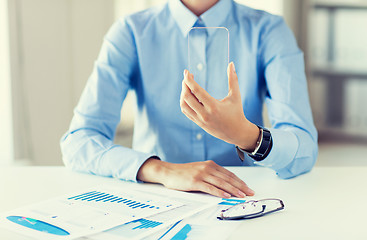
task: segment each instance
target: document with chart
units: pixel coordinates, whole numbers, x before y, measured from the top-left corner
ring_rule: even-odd
[[[138,222],[144,225],[150,220],[143,220],[147,217],[183,206],[181,202],[173,200],[168,197],[134,190],[128,187],[124,188],[108,187],[103,186],[74,193],[69,195],[56,198],[36,204],[11,211],[1,214],[0,219],[0,226],[37,239],[72,239],[97,233],[110,229],[125,223],[129,223]]]
[[[239,226],[240,222],[238,221],[222,221],[217,219],[218,214],[222,210],[234,205],[245,202],[245,199],[222,199],[222,201],[216,206],[210,208],[177,222],[170,227],[165,230],[161,231],[154,236],[143,239],[146,240],[151,240],[155,239],[166,240],[191,240],[214,239],[219,239],[223,240],[227,239],[234,230]]]
[[[220,199],[213,197],[200,194],[187,193],[165,189],[162,189],[164,192],[158,193],[169,197],[174,202],[181,202],[182,205],[168,211],[161,212],[148,217],[142,218],[126,223],[120,225],[113,228],[94,235],[89,236],[84,239],[97,240],[123,240],[142,239],[167,228],[178,221],[191,216],[199,212],[217,205]],[[157,194],[157,191],[150,194]]]

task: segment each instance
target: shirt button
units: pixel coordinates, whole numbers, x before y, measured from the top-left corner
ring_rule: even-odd
[[[200,63],[197,65],[197,68],[200,72],[203,68],[203,65],[204,64]]]
[[[198,133],[196,136],[197,141],[198,140],[201,140],[202,138],[202,134]]]

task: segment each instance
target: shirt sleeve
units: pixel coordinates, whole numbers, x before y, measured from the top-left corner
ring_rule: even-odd
[[[113,141],[117,125],[120,121],[120,115],[122,104],[131,85],[132,77],[137,70],[137,58],[133,35],[127,23],[121,19],[114,24],[106,35],[99,55],[91,75],[84,90],[77,106],[74,110],[74,115],[69,130],[60,140],[62,154],[65,165],[76,171],[85,172],[98,175],[113,177],[126,180],[137,181],[136,176],[139,169],[144,162],[151,156],[142,152],[138,152],[128,148],[114,144]]]
[[[304,65],[303,53],[298,47],[294,36],[281,17],[274,17],[275,21],[268,25],[262,36],[260,50],[260,60],[263,67],[264,79],[266,86],[265,102],[267,106],[269,116],[272,126],[271,131],[273,142],[273,146],[268,156],[262,161],[253,163],[274,169],[280,178],[290,178],[310,171],[315,163],[318,151],[317,138],[317,132],[314,125],[309,100]]]

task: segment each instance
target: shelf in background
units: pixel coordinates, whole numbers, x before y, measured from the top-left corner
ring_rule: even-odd
[[[340,66],[340,62],[336,62],[336,54],[338,37],[337,30],[337,18],[340,17],[337,13],[340,11],[362,11],[367,14],[367,0],[315,0],[311,2],[307,11],[323,11],[327,14],[325,19],[326,25],[325,34],[327,63],[319,64],[312,64],[310,70],[311,75],[315,79],[321,79],[325,81],[325,86],[323,99],[325,106],[322,111],[325,118],[324,123],[318,126],[320,142],[337,142],[360,143],[367,144],[367,136],[366,125],[362,125],[358,128],[351,125],[346,114],[350,114],[351,110],[348,104],[347,98],[350,94],[347,90],[351,85],[353,80],[363,81],[367,80],[367,67],[363,66],[359,67],[360,64],[353,66]],[[365,116],[359,113],[357,117],[365,119]]]
[[[361,144],[366,144],[367,147],[367,133],[366,131],[362,129],[358,130],[357,128],[353,128],[353,129],[346,127],[336,127],[318,126],[319,142],[320,143],[340,143]]]
[[[356,79],[367,80],[367,69],[363,70],[364,69],[341,68],[343,67],[322,66],[315,66],[313,67],[312,68],[312,72],[313,76],[317,77],[321,77],[329,79],[335,78],[340,79],[346,80],[351,79]]]
[[[334,1],[336,2],[324,1],[318,1],[310,5],[314,8],[319,9],[337,9],[356,10],[367,10],[367,3],[366,1],[362,2],[363,1],[348,2]]]

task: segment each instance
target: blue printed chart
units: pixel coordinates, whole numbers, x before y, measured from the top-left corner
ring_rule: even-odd
[[[143,233],[144,233],[148,230],[153,229],[163,224],[163,222],[159,222],[143,218],[141,219],[135,220],[131,222],[127,223],[109,230],[108,229],[109,234],[111,234],[117,236],[122,236],[127,239],[131,239]]]
[[[174,235],[163,239],[176,240],[192,240],[213,239],[225,239],[226,237],[225,228],[224,226],[216,225],[215,227],[206,225],[205,224],[191,223],[182,223],[177,226],[178,230],[176,228],[176,231]]]
[[[134,201],[134,200],[116,196],[111,194],[97,191],[92,191],[90,192],[84,193],[80,195],[69,197],[68,200],[81,201],[89,202],[112,203],[121,204],[131,208],[131,209],[142,208],[140,209],[149,208],[154,208],[159,209],[159,207],[157,206],[142,203],[138,201]],[[165,207],[170,207],[171,205],[171,204],[167,206]],[[149,202],[149,200],[146,201]]]
[[[185,220],[176,225],[169,233],[158,239],[161,240],[192,240],[215,239],[224,239],[228,238],[228,234],[232,233],[235,228],[239,226],[239,222],[234,222],[222,224],[211,222],[210,221],[206,223],[194,221],[192,220]]]
[[[134,225],[133,230],[136,231],[144,229],[156,227],[160,223],[144,220],[146,217],[174,209],[182,206],[183,204],[177,201],[173,201],[165,196],[142,192],[129,188],[98,187],[69,195],[59,197],[18,209],[6,213],[0,217],[0,222],[4,223],[5,228],[16,231],[37,239],[74,239],[83,236],[98,233],[128,223],[130,228]]]
[[[112,240],[118,240],[145,239],[147,238],[156,240],[162,235],[161,231],[165,231],[177,222],[187,217],[189,217],[197,213],[215,206],[218,204],[218,199],[214,198],[203,198],[199,196],[195,197],[191,194],[176,191],[172,193],[165,199],[170,201],[173,203],[177,201],[181,202],[182,206],[177,207],[169,211],[165,211],[151,216],[138,219],[132,221],[118,226],[98,234],[88,236],[88,239],[97,240],[103,240],[107,239]],[[180,195],[190,195],[185,198],[181,198]],[[143,209],[150,209],[150,207],[146,207]],[[151,202],[146,204],[152,205]],[[169,205],[161,205],[165,207]]]
[[[147,215],[147,214],[152,215],[158,212],[166,211],[178,206],[183,205],[176,202],[166,201],[161,198],[155,198],[151,195],[146,197],[145,194],[137,192],[133,194],[128,192],[117,192],[111,193],[111,190],[107,191],[99,191],[95,190],[76,195],[67,198],[68,201],[74,204],[80,204],[80,203],[99,208],[104,210],[107,212],[112,212],[130,216],[134,218],[138,217],[142,214]]]
[[[237,199],[233,198],[231,199],[221,199],[217,206],[198,213],[190,217],[178,222],[161,234],[159,240],[190,240],[213,239],[226,239],[231,232],[239,225],[239,222],[223,221],[218,220],[217,217],[221,210],[228,208],[239,203],[243,203],[247,200],[241,199]]]
[[[171,238],[171,240],[184,240],[189,238],[189,236],[195,235],[195,232],[194,233],[194,235],[192,231],[193,230],[193,226],[190,224],[186,224],[182,229]],[[200,227],[198,227],[193,231],[196,231],[196,232],[200,234]],[[202,229],[201,230],[202,232]]]
[[[227,199],[223,198],[222,200],[223,201],[218,204],[221,205],[226,205],[230,206],[235,205],[237,204],[246,202],[246,200],[240,199]]]

